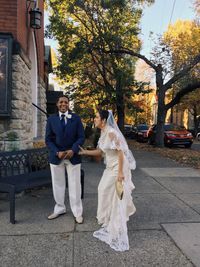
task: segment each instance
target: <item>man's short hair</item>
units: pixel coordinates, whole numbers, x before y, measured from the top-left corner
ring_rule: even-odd
[[[68,95],[61,95],[57,98],[56,103],[58,103],[59,99],[63,97],[67,98],[69,102],[70,100]]]

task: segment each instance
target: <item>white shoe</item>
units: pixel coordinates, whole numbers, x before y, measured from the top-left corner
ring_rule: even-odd
[[[66,213],[67,212],[62,212],[64,213],[60,213],[58,214],[56,213],[52,213],[52,214],[48,216],[48,220],[51,220],[56,218]]]
[[[75,217],[75,219],[76,223],[81,224],[83,223],[83,217],[81,216],[77,217]]]

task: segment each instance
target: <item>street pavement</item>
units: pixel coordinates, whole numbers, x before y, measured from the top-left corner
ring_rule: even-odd
[[[16,201],[16,217],[17,223],[13,225],[9,223],[8,201],[3,196],[0,200],[0,267],[40,267],[77,267],[81,266],[102,267],[112,266],[117,267],[131,267],[156,266],[167,267],[200,266],[200,171],[186,167],[152,152],[138,151],[133,151],[137,164],[137,168],[133,173],[133,181],[136,187],[132,194],[137,210],[128,223],[130,250],[126,252],[114,252],[109,246],[94,238],[92,234],[98,227],[96,220],[97,196],[97,187],[104,168],[103,163],[97,163],[85,157],[82,167],[85,171],[84,223],[80,225],[75,224],[68,202],[68,191],[66,195],[67,214],[48,222],[47,217],[52,211],[54,203],[51,188],[42,188],[19,196]]]
[[[194,142],[191,147],[192,150],[200,151],[200,141],[194,140]]]

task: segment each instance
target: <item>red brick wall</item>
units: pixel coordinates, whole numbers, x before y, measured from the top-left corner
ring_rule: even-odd
[[[28,29],[27,27],[27,18],[29,18],[29,14],[27,17],[26,4],[26,0],[18,0],[17,13],[17,39],[19,43],[20,43],[22,47],[26,54],[28,51],[28,35],[30,30],[28,25]]]
[[[42,0],[38,0],[38,6],[40,10],[41,12],[42,10],[41,25],[41,29],[35,30],[36,41],[37,45],[38,53],[38,64],[39,74],[43,81],[44,79],[44,1]]]
[[[33,30],[29,26],[29,12],[27,16],[27,0],[0,0],[0,32],[12,33],[14,38],[19,42],[26,55],[28,56],[29,50],[29,39],[31,34]],[[44,16],[42,13],[42,25],[41,29],[35,31],[36,44],[38,64],[38,69],[39,75],[44,81],[44,21]],[[44,8],[44,0],[38,0],[38,4],[39,9],[43,12]]]
[[[17,22],[17,1],[15,0],[0,0],[0,32],[12,33],[15,39],[17,35],[17,26],[16,28]]]

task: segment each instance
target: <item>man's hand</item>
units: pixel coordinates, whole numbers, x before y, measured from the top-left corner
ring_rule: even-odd
[[[74,154],[73,150],[67,150],[66,152],[65,150],[65,155],[64,159],[71,159],[72,158]]]
[[[59,151],[57,154],[58,158],[60,159],[64,159],[65,158],[66,152],[64,151]]]

